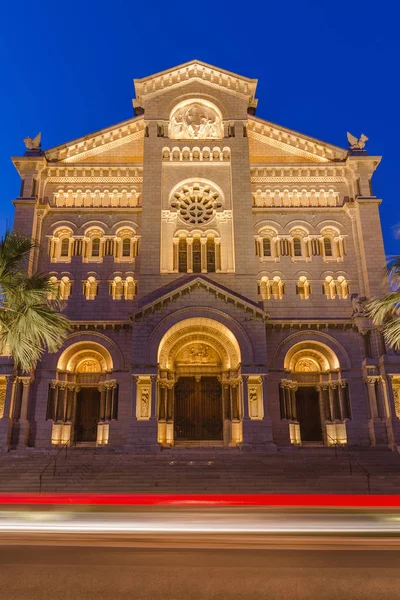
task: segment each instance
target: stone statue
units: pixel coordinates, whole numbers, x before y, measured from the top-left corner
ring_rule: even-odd
[[[363,316],[363,317],[367,316],[366,308],[367,298],[365,297],[360,297],[356,294],[353,294],[351,300],[352,304],[353,312],[352,316],[359,317]]]
[[[35,138],[27,137],[23,140],[25,145],[28,150],[36,150],[40,149],[41,145],[41,132],[39,132]]]
[[[363,134],[362,133],[360,138],[357,138],[348,132],[347,133],[347,138],[349,143],[350,149],[355,150],[363,150],[365,146],[365,145],[369,138]]]
[[[250,411],[250,416],[252,417],[256,417],[257,415],[257,403],[258,399],[257,388],[255,387],[250,387],[249,390],[249,401],[250,407],[249,405]]]

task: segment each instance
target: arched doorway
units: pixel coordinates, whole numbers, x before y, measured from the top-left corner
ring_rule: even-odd
[[[200,444],[225,445],[241,443],[241,404],[240,349],[235,336],[226,326],[212,319],[201,317],[186,319],[174,325],[163,337],[159,345],[158,355],[159,371],[159,442],[163,444]]]
[[[329,445],[347,442],[345,421],[350,418],[350,406],[347,382],[342,377],[338,357],[329,347],[322,343],[314,341],[296,343],[287,353],[284,365],[289,377],[281,381],[280,393],[281,401],[281,416],[289,421],[291,440],[293,444],[324,443]]]
[[[57,379],[51,382],[49,391],[47,417],[53,421],[52,443],[57,444],[69,442],[77,444],[100,445],[108,443],[110,421],[117,418],[118,404],[118,388],[116,380],[112,379],[113,365],[111,356],[107,349],[95,342],[79,342],[66,349],[59,358],[57,368]]]

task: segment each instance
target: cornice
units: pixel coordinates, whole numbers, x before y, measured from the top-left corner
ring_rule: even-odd
[[[254,138],[296,155],[311,159],[311,161],[316,161],[324,163],[334,160],[344,160],[348,157],[348,152],[341,148],[311,137],[293,130],[288,129],[265,120],[252,116],[248,116],[248,136]]]
[[[245,77],[222,69],[198,60],[194,60],[164,71],[139,79],[134,79],[134,85],[137,98],[133,100],[134,107],[141,107],[144,99],[145,100],[163,93],[168,90],[175,89],[185,85],[189,82],[194,81],[198,81],[209,86],[222,89],[226,92],[246,100],[251,107],[256,107],[255,93],[258,80]]]
[[[46,158],[51,161],[75,162],[106,151],[112,149],[135,139],[139,139],[144,136],[144,120],[143,116],[139,116],[109,127],[84,136],[50,149],[45,152]]]

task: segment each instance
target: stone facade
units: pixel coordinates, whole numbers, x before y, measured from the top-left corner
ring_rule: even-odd
[[[32,149],[13,160],[22,180],[21,195],[15,199],[15,228],[40,241],[31,256],[30,269],[49,272],[74,327],[58,354],[45,356],[33,375],[13,377],[12,360],[2,357],[0,407],[0,447],[49,447],[63,443],[122,447],[135,451],[176,445],[211,444],[257,450],[310,443],[394,446],[400,442],[400,361],[363,313],[363,301],[379,293],[385,259],[378,208],[381,200],[372,194],[371,178],[381,159],[363,151],[345,150],[257,118],[256,81],[195,61],[135,82],[134,118],[49,150]]]

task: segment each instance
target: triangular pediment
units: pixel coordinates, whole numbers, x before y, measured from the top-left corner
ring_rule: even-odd
[[[139,320],[148,314],[161,309],[167,304],[173,302],[190,293],[200,289],[204,290],[225,304],[231,304],[250,315],[265,320],[269,317],[259,304],[202,275],[197,276],[189,275],[178,279],[174,282],[155,290],[142,298],[139,302],[138,310],[133,315],[134,320]]]
[[[286,162],[314,162],[323,163],[340,160],[346,160],[349,151],[322,141],[253,116],[250,116],[248,122],[248,132],[250,151],[250,163]]]
[[[222,89],[226,92],[237,96],[246,99],[252,108],[256,107],[255,93],[258,80],[248,78],[238,74],[230,72],[198,60],[192,60],[192,61],[179,65],[167,70],[139,79],[135,79],[134,82],[136,97],[133,102],[135,108],[142,107],[144,100],[164,93],[168,90],[182,87],[194,80],[201,81],[204,85]]]
[[[125,146],[127,151],[125,154],[129,158],[125,161],[118,158],[118,162],[139,162],[135,159],[143,155],[142,151],[144,135],[144,121],[143,116],[139,116],[95,132],[50,149],[45,152],[46,158],[50,161],[59,161],[63,163],[98,162],[112,162],[116,154],[115,150]]]

